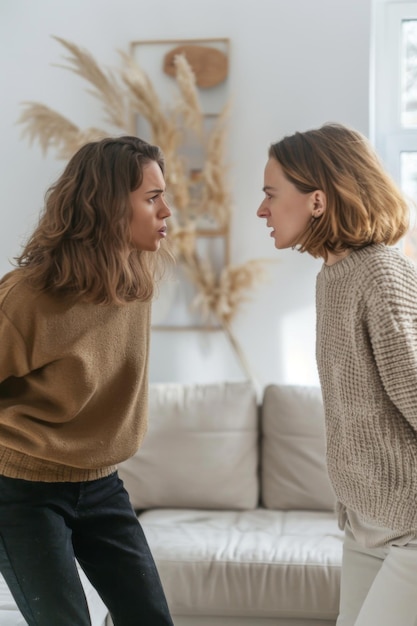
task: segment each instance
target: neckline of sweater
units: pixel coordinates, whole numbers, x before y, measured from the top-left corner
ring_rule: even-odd
[[[341,278],[345,276],[357,267],[365,259],[376,252],[387,248],[384,244],[371,244],[359,249],[353,249],[348,255],[332,265],[326,265],[324,262],[318,275],[327,280]]]

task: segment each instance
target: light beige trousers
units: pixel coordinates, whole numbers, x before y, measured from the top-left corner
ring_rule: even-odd
[[[417,542],[413,541],[405,546],[391,546],[383,548],[364,548],[356,542],[348,526],[345,532],[341,585],[340,612],[336,626],[417,626]]]

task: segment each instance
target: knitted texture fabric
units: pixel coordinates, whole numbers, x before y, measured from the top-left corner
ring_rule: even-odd
[[[358,513],[365,522],[405,532],[417,529],[417,272],[414,264],[397,250],[380,244],[353,251],[348,256],[331,266],[323,266],[317,277],[316,290],[317,316],[317,360],[325,410],[327,438],[327,458],[329,475],[338,500],[348,508]]]
[[[105,476],[115,471],[117,464],[135,453],[145,435],[147,423],[148,356],[150,320],[150,303],[137,301],[122,305],[96,305],[61,296],[54,296],[32,289],[17,270],[4,277],[0,284],[0,474],[15,478],[50,482],[91,480]]]

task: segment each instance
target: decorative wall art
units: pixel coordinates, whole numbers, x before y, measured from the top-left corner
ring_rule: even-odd
[[[67,64],[60,66],[77,74],[89,84],[89,92],[102,104],[104,127],[82,129],[58,112],[41,103],[25,101],[18,121],[23,127],[22,135],[32,141],[38,141],[44,153],[53,150],[58,158],[67,160],[83,143],[105,137],[129,133],[138,135],[160,146],[166,157],[166,182],[173,214],[169,221],[169,239],[177,260],[176,276],[164,283],[154,305],[153,330],[178,330],[182,329],[219,330],[224,331],[247,376],[253,378],[243,353],[232,331],[233,320],[250,293],[265,276],[265,261],[258,258],[237,266],[230,264],[229,235],[232,205],[227,178],[226,140],[230,106],[228,97],[229,39],[146,41],[132,42],[129,53],[120,51],[121,67],[117,70],[101,67],[89,52],[62,38],[54,37],[70,54],[64,58]]]

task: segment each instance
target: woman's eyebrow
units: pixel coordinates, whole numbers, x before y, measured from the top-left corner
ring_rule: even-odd
[[[276,189],[272,186],[264,186],[262,189],[263,192],[265,192],[269,190],[274,190]]]
[[[157,189],[152,189],[144,193],[149,194],[164,193],[165,191],[165,190],[160,188],[155,188]]]

